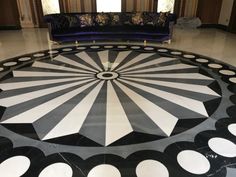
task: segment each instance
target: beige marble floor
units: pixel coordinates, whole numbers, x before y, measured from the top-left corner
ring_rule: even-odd
[[[213,29],[179,29],[175,28],[174,32],[174,36],[171,44],[149,43],[148,41],[147,45],[154,45],[177,49],[196,53],[211,57],[216,59],[221,60],[232,65],[236,66],[236,34],[232,34],[221,30]],[[62,46],[52,44],[48,39],[48,33],[47,29],[23,29],[25,30],[9,31],[0,31],[0,60],[2,60],[24,54],[50,48],[57,48]],[[70,43],[65,45],[75,45]]]

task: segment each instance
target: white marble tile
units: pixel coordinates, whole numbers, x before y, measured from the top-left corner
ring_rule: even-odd
[[[0,175],[3,175],[5,177],[21,177],[29,168],[31,163],[29,159],[27,157],[23,156],[14,156],[7,159],[0,164]]]
[[[196,175],[204,174],[208,172],[210,168],[210,164],[206,157],[201,154],[198,152],[191,150],[185,150],[183,151],[182,151],[178,154],[177,159],[178,162],[183,169],[193,174],[198,174]]]
[[[215,137],[215,138],[210,139],[208,143],[209,147],[216,153],[222,156],[227,157],[236,157],[236,145],[232,142],[226,139],[222,138]]]

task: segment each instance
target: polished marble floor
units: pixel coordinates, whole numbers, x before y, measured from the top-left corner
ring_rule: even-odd
[[[228,177],[234,177],[236,173],[235,165],[236,159],[236,105],[236,72],[234,56],[235,35],[212,29],[190,30],[176,29],[174,39],[171,45],[165,44],[145,44],[132,42],[80,44],[52,45],[47,39],[46,31],[29,29],[21,31],[0,32],[1,51],[0,76],[0,111],[1,115],[0,124],[0,173],[7,177],[50,177],[54,176],[63,177],[104,177],[108,176],[121,177],[195,177],[199,176]]]
[[[232,65],[236,66],[236,58],[235,60],[236,52],[235,48],[236,44],[236,34],[225,32],[221,30],[215,29],[180,29],[176,28],[174,31],[174,36],[171,44],[161,44],[151,43],[147,42],[148,46],[150,43],[151,45],[160,46],[192,52],[214,58],[214,59],[221,60]],[[0,60],[33,52],[50,48],[56,48],[61,46],[51,44],[48,42],[48,38],[47,29],[25,29],[20,31],[0,31]],[[106,44],[115,42],[103,42]],[[129,42],[133,44],[135,42]],[[69,47],[72,44],[68,44]]]

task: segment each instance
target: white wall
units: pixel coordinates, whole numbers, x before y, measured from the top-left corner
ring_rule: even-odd
[[[219,19],[219,23],[218,21],[219,24],[228,26],[229,24],[232,11],[232,7],[233,7],[234,0],[223,0],[222,5],[221,11]]]

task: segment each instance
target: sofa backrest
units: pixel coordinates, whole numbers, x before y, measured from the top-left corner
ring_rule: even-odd
[[[141,12],[122,12],[120,13],[68,13],[52,14],[44,16],[44,18],[46,22],[51,24],[51,30],[56,32],[58,30],[67,30],[73,28],[90,28],[104,26],[119,26],[124,25],[135,26],[142,26],[146,25],[151,26],[158,28],[168,29],[169,27],[169,22],[174,20],[175,22],[176,18],[174,14],[166,13]]]

